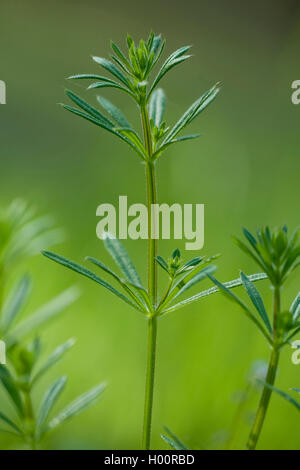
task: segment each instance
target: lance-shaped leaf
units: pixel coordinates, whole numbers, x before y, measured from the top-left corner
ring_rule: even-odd
[[[188,140],[193,140],[203,135],[199,133],[195,133],[197,134],[193,134],[187,135],[173,139],[163,144],[154,152],[153,157],[152,157],[154,161],[160,156],[162,151],[163,151],[171,145],[175,143],[177,143],[184,142]]]
[[[153,42],[151,49],[151,50],[154,54],[154,59],[151,65],[150,70],[152,70],[158,62],[162,54],[165,47],[166,41],[161,39],[163,38],[159,35],[154,37]]]
[[[109,88],[109,87],[118,89],[128,94],[133,98],[136,100],[136,97],[133,92],[123,86],[112,80],[107,80],[105,81],[95,82],[88,86],[90,87],[86,88],[89,90],[94,89],[105,88]]]
[[[112,133],[124,141],[134,149],[143,160],[144,160],[144,154],[141,150],[141,149],[136,146],[131,139],[129,139],[124,135],[121,133],[116,132],[116,130],[112,124],[108,125],[102,120],[100,120],[87,113],[67,105],[62,104],[62,107],[68,111],[91,122],[96,125]]]
[[[122,82],[127,88],[131,89],[131,86],[130,82],[126,76],[118,69],[118,67],[108,60],[104,58],[94,56],[93,59],[94,61],[108,71],[114,76]]]
[[[68,405],[54,418],[50,421],[45,431],[50,431],[57,427],[74,416],[77,415],[89,407],[93,404],[99,399],[103,392],[106,387],[106,383],[102,383],[80,396]]]
[[[300,292],[299,292],[293,302],[290,308],[290,311],[293,315],[293,322],[295,323],[299,317],[300,315]]]
[[[117,238],[106,232],[104,240],[105,247],[128,280],[130,282],[138,287],[143,288],[140,278],[133,263],[130,258],[126,249]]]
[[[31,282],[29,276],[25,275],[22,279],[15,284],[10,292],[8,300],[4,303],[2,315],[2,329],[5,334],[21,311],[29,295],[31,286]]]
[[[54,405],[58,399],[64,388],[67,380],[67,376],[62,376],[55,381],[47,390],[44,395],[38,415],[37,419],[36,428],[36,436],[38,440],[43,433],[47,419]]]
[[[248,246],[239,239],[235,237],[232,237],[233,240],[240,249],[250,257],[265,271],[269,270],[268,269],[264,262],[255,254],[248,248]]]
[[[272,344],[272,340],[269,335],[261,324],[249,309],[239,297],[238,297],[228,288],[227,287],[212,276],[208,274],[208,276],[216,285],[220,290],[223,293],[231,300],[238,304],[242,309],[245,313],[248,318],[253,322],[264,336],[270,344]]]
[[[82,266],[57,254],[46,251],[42,251],[43,255],[56,262],[90,279],[104,287],[108,290],[113,293],[120,298],[125,302],[138,310],[141,310],[141,308],[121,293],[108,283],[89,270]]]
[[[131,144],[134,148],[138,149],[140,155],[145,159],[147,158],[147,154],[144,146],[140,138],[136,132],[133,129],[129,128],[115,128],[114,130],[120,135],[121,135],[127,140],[125,141],[131,142]]]
[[[118,46],[112,41],[111,42],[111,48],[118,58],[127,69],[132,71],[132,68],[130,63]]]
[[[163,315],[169,313],[185,306],[206,297],[212,294],[220,292],[220,289],[217,287],[212,287],[208,289],[200,292],[191,297],[180,302],[166,309],[162,313]],[[224,285],[229,289],[231,289],[242,285],[242,282],[240,278],[231,281],[225,282]],[[264,273],[253,274],[247,277],[253,282],[265,279],[267,279],[267,275]]]
[[[270,334],[271,333],[272,335],[272,327],[269,320],[264,304],[259,292],[258,291],[254,285],[249,279],[242,271],[241,274],[241,279],[246,290],[250,298],[258,313],[262,319]]]
[[[197,273],[187,282],[184,285],[173,298],[172,300],[176,300],[175,299],[180,296],[190,288],[192,287],[202,280],[206,278],[208,274],[212,274],[216,271],[217,267],[214,265],[210,265],[205,267]],[[190,272],[187,273],[190,274]]]
[[[128,121],[127,119],[121,111],[114,105],[108,100],[103,97],[97,95],[97,99],[99,103],[108,113],[116,122],[119,126],[127,128],[131,128],[131,126]]]
[[[11,330],[6,341],[9,348],[15,344],[15,343],[28,334],[33,331],[57,317],[65,309],[77,300],[80,295],[80,290],[76,287],[72,286],[61,293],[49,302],[44,305],[16,326]]]
[[[172,53],[166,60],[163,64],[156,77],[154,80],[149,92],[148,96],[150,96],[152,92],[156,87],[160,81],[168,71],[169,71],[176,65],[177,65],[182,62],[191,57],[190,55],[184,55],[190,48],[192,46],[184,46]]]
[[[48,357],[34,376],[31,382],[32,385],[35,384],[38,379],[54,365],[61,360],[68,351],[73,347],[75,343],[75,339],[72,338],[67,341],[61,345],[56,348]]]
[[[279,389],[264,381],[260,380],[257,381],[259,382],[264,386],[275,392],[282,397],[292,404],[299,410],[300,410],[300,403],[291,396],[288,394]],[[294,389],[294,387],[292,390],[298,391],[298,389]]]
[[[168,274],[170,274],[169,271],[169,267],[167,263],[164,259],[164,258],[159,255],[155,258],[155,261],[159,264],[161,268],[165,270]]]
[[[6,424],[15,431],[18,435],[22,435],[22,432],[18,426],[9,418],[2,412],[0,412],[0,420]]]
[[[81,79],[79,80],[86,79],[94,79],[105,82],[112,83],[117,83],[114,81],[104,76],[102,76],[95,74],[76,74],[78,75],[73,75],[67,78],[70,79]]]
[[[158,128],[160,127],[163,120],[164,111],[165,111],[166,98],[165,94],[163,90],[159,88],[160,89],[155,90],[151,96],[150,101],[148,106],[149,108],[149,118],[153,120],[154,125]]]
[[[20,392],[17,386],[16,385],[14,380],[10,373],[6,367],[2,365],[0,365],[0,380],[3,386],[6,390],[14,405],[20,417],[24,417],[24,411],[22,399]]]
[[[167,434],[161,434],[162,439],[175,450],[188,450],[188,447],[172,432],[166,427],[164,427],[165,433]]]
[[[124,280],[113,271],[105,265],[100,261],[93,257],[87,257],[85,259],[91,262],[99,268],[114,278],[130,296],[136,302],[140,305],[140,307],[146,311],[148,311],[149,301],[149,299],[147,293],[144,289],[145,288],[139,289],[139,295],[136,295],[130,288]],[[135,285],[129,284],[135,288],[137,288],[137,286]],[[144,303],[143,300],[148,300]]]
[[[206,92],[188,108],[188,109],[177,122],[169,132],[163,141],[162,146],[168,143],[174,139],[180,131],[193,121],[214,99],[218,95],[219,89],[216,85]]]
[[[84,100],[78,96],[74,93],[68,90],[66,90],[66,95],[78,106],[93,117],[103,123],[103,126],[105,126],[112,129],[114,126],[113,122],[111,121],[107,118],[99,111],[97,109],[90,105]]]

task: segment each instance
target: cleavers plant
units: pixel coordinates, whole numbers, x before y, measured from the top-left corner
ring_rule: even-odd
[[[14,266],[18,266],[24,259],[40,252],[41,248],[57,243],[63,239],[63,232],[55,227],[52,217],[48,216],[36,217],[33,208],[29,206],[22,200],[15,200],[6,208],[0,208],[0,265],[1,281],[0,288],[1,292],[0,303],[0,337],[2,350],[5,354],[7,364],[0,363],[0,382],[7,394],[15,411],[15,416],[10,417],[0,409],[0,432],[9,434],[19,438],[31,449],[35,450],[46,433],[54,429],[95,402],[104,390],[105,384],[100,384],[76,399],[60,411],[55,417],[50,417],[54,406],[65,386],[67,377],[63,376],[58,378],[50,385],[45,394],[38,410],[34,403],[33,394],[40,385],[39,381],[49,369],[62,359],[65,354],[74,344],[75,340],[71,339],[59,346],[42,362],[40,358],[42,351],[42,343],[37,333],[41,333],[49,322],[54,320],[79,297],[79,290],[74,286],[68,288],[33,312],[24,319],[19,321],[32,291],[32,279],[27,273],[13,282],[11,287],[7,289]],[[27,341],[27,337],[34,335],[35,339]]]
[[[127,36],[128,55],[124,54],[117,45],[111,42],[112,53],[111,60],[99,57],[93,57],[94,62],[110,73],[113,78],[95,74],[72,75],[69,79],[88,80],[95,80],[87,89],[97,90],[109,87],[114,88],[130,96],[138,107],[142,128],[142,135],[132,127],[128,120],[116,106],[101,96],[97,96],[98,105],[106,111],[106,116],[97,108],[88,103],[71,91],[65,92],[77,107],[61,105],[67,110],[110,132],[130,146],[137,154],[145,166],[148,214],[148,258],[147,289],[143,284],[126,250],[112,234],[106,233],[104,243],[106,248],[118,266],[122,274],[117,274],[95,258],[90,257],[86,259],[113,279],[124,291],[122,292],[90,270],[59,255],[49,252],[44,252],[45,256],[89,278],[107,289],[135,309],[143,314],[147,321],[148,329],[145,397],[142,442],[143,449],[150,449],[150,444],[156,355],[157,329],[158,318],[185,305],[218,291],[215,287],[184,300],[179,299],[190,288],[214,272],[215,267],[211,262],[215,257],[207,258],[203,256],[184,261],[176,248],[168,261],[158,255],[157,239],[152,234],[156,233],[155,218],[151,209],[152,205],[157,203],[156,165],[163,152],[173,144],[196,138],[201,134],[180,135],[183,130],[212,102],[219,92],[219,86],[215,85],[199,97],[178,120],[174,125],[168,126],[164,120],[164,113],[166,100],[164,91],[158,87],[163,77],[172,69],[189,58],[190,46],[181,47],[173,53],[158,67],[165,44],[160,35],[156,36],[152,31],[147,40],[141,40],[137,46],[131,37]],[[158,296],[158,282],[157,269],[158,265],[167,274],[169,281],[161,297]],[[228,282],[228,289],[241,284],[241,279]],[[266,276],[258,274],[250,278],[256,280]]]
[[[273,293],[273,315],[269,315],[261,295],[248,276],[241,272],[241,279],[244,287],[255,310],[254,311],[222,283],[209,274],[208,275],[220,290],[229,298],[239,305],[247,316],[256,326],[263,335],[271,350],[267,374],[265,382],[253,425],[246,445],[249,450],[255,450],[263,426],[275,380],[282,348],[291,342],[292,338],[300,331],[300,291],[296,296],[289,309],[283,308],[281,299],[283,286],[287,279],[300,264],[299,228],[289,236],[287,226],[272,230],[268,227],[258,230],[255,236],[244,228],[243,232],[248,244],[236,238],[234,239],[237,244],[265,273],[270,283]]]

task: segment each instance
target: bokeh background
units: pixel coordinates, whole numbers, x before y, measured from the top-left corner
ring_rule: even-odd
[[[199,140],[170,148],[158,165],[159,202],[206,203],[204,254],[220,253],[218,276],[222,281],[237,277],[240,268],[250,274],[257,269],[231,242],[231,235],[240,233],[242,225],[252,230],[262,224],[276,225],[286,223],[293,229],[299,222],[299,108],[291,103],[291,82],[299,77],[300,8],[298,0],[234,1],[208,0],[106,2],[91,0],[55,0],[44,2],[33,0],[7,0],[1,4],[0,27],[0,78],[7,83],[7,105],[0,107],[0,179],[1,205],[5,205],[18,196],[37,206],[39,213],[50,212],[67,232],[67,240],[54,250],[80,263],[87,254],[109,262],[101,242],[96,237],[96,207],[103,202],[117,203],[119,195],[128,195],[129,203],[145,202],[144,171],[135,154],[108,133],[63,111],[56,103],[64,101],[64,87],[70,87],[95,104],[95,92],[85,92],[83,84],[66,82],[64,78],[74,73],[99,72],[90,55],[108,56],[110,38],[122,46],[127,31],[136,38],[146,37],[151,29],[167,38],[166,53],[186,44],[193,44],[193,58],[166,76],[161,84],[168,92],[167,120],[172,123],[205,90],[217,81],[222,81],[222,91],[214,104],[193,123],[193,131],[205,134]],[[101,402],[54,433],[43,444],[45,449],[139,449],[142,423],[146,344],[146,324],[143,318],[96,285],[39,256],[19,267],[19,271],[29,271],[35,279],[35,293],[24,315],[74,282],[82,288],[82,297],[58,321],[42,332],[49,351],[72,335],[78,339],[75,348],[43,382],[44,388],[59,373],[69,373],[69,385],[60,405],[104,379],[109,383]],[[152,448],[166,448],[159,435],[166,424],[192,448],[221,448],[231,428],[237,408],[235,397],[246,385],[246,376],[254,360],[268,358],[268,351],[263,340],[237,307],[217,295],[171,314],[160,321]],[[292,406],[274,395],[258,448],[279,449],[299,449],[300,418]],[[291,349],[283,353],[277,385],[284,390],[300,385],[300,368],[291,363]],[[254,393],[246,408],[234,446],[243,449],[258,395]],[[126,245],[141,273],[145,273],[146,247],[144,242],[127,240]],[[138,123],[134,104],[116,92],[105,90],[101,93],[120,106],[132,121]],[[299,289],[299,274],[286,286],[284,303],[287,308]],[[176,246],[173,241],[162,241],[158,252],[167,257]],[[14,448],[20,444],[0,435],[1,449]],[[265,282],[259,287],[271,302],[271,295]],[[1,406],[9,410],[5,395],[1,393]],[[43,387],[35,392],[37,402],[44,391]],[[161,274],[160,286],[167,280]]]

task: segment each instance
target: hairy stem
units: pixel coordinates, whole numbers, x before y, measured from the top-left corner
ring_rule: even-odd
[[[145,146],[148,156],[148,160],[146,164],[147,196],[148,218],[148,290],[152,303],[152,311],[148,319],[148,333],[147,356],[146,381],[145,390],[144,417],[142,445],[143,449],[147,450],[150,449],[152,414],[154,389],[155,369],[156,346],[157,330],[157,320],[155,316],[157,297],[157,268],[155,258],[157,254],[157,240],[153,235],[155,232],[155,220],[151,205],[156,204],[156,189],[155,168],[154,164],[151,160],[152,156],[152,140],[148,113],[146,105],[141,107],[142,122],[144,134],[144,140]]]
[[[280,311],[280,287],[275,285],[274,290],[273,317],[273,345],[269,362],[267,376],[266,381],[269,385],[273,386],[275,381],[279,360],[280,354],[279,349],[276,344],[277,336],[277,318]],[[255,450],[264,422],[272,393],[271,389],[265,386],[263,389],[260,401],[258,407],[254,423],[251,430],[248,440],[247,445],[248,450]]]
[[[151,431],[152,417],[153,402],[153,398],[155,375],[156,344],[157,336],[157,318],[153,317],[148,319],[148,334],[147,357],[146,384],[145,393],[144,420],[142,446],[143,450],[150,450]]]

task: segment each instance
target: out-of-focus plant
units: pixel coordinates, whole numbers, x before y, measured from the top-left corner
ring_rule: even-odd
[[[165,427],[164,428],[164,433],[161,434],[161,438],[174,450],[189,450],[187,446],[183,443],[181,439],[176,436],[169,428]]]
[[[124,248],[116,238],[106,235],[105,246],[121,270],[121,276],[94,258],[87,259],[101,269],[124,289],[124,293],[120,291],[91,271],[57,254],[44,252],[47,257],[91,279],[106,288],[132,307],[145,315],[148,327],[148,335],[144,419],[142,438],[142,449],[150,449],[150,443],[154,386],[158,318],[168,313],[219,290],[211,289],[184,300],[177,302],[186,291],[214,271],[215,267],[210,264],[213,258],[198,257],[186,262],[183,261],[178,250],[174,251],[169,261],[164,260],[158,253],[155,217],[152,210],[153,204],[157,204],[156,165],[163,152],[174,144],[196,138],[201,134],[180,135],[183,130],[191,124],[214,99],[220,90],[216,84],[198,98],[177,121],[174,125],[168,126],[164,119],[166,99],[164,91],[158,87],[164,76],[172,69],[189,58],[190,46],[184,46],[174,52],[154,71],[160,60],[165,44],[160,35],[156,36],[151,32],[147,40],[141,40],[137,46],[131,37],[127,36],[128,55],[124,54],[116,44],[111,43],[112,53],[111,60],[99,57],[93,57],[94,62],[111,74],[112,78],[94,74],[73,75],[69,79],[88,80],[95,80],[88,88],[94,90],[100,90],[108,87],[116,89],[132,98],[138,108],[142,126],[142,134],[133,128],[121,110],[105,98],[97,95],[97,102],[106,114],[90,104],[68,89],[65,93],[77,107],[62,104],[64,108],[74,114],[104,129],[120,139],[132,148],[145,166],[147,195],[148,219],[148,287],[144,287],[135,267]],[[163,295],[158,299],[158,287],[157,268],[158,264],[167,274],[169,281]],[[239,279],[228,284],[229,288],[241,284]],[[256,275],[253,280],[260,279],[262,275]]]
[[[12,418],[0,411],[0,420],[5,426],[0,431],[12,434],[24,440],[31,450],[35,450],[44,436],[97,401],[106,386],[103,382],[74,400],[53,416],[53,408],[65,387],[67,380],[66,376],[59,377],[47,389],[38,408],[35,407],[32,396],[34,389],[39,385],[39,381],[49,369],[57,363],[74,344],[75,340],[71,339],[59,346],[39,366],[38,361],[41,351],[41,341],[37,338],[26,346],[22,345],[14,347],[10,355],[10,367],[0,366],[0,380],[8,395],[15,410],[16,417]]]
[[[284,283],[300,264],[299,228],[289,237],[287,226],[281,228],[271,231],[269,226],[257,231],[256,237],[244,228],[243,232],[248,244],[235,238],[237,245],[266,273],[273,292],[273,313],[269,315],[261,295],[248,276],[241,272],[241,280],[252,304],[253,308],[249,307],[245,303],[223,284],[209,274],[208,275],[220,290],[230,299],[240,306],[249,319],[253,322],[262,334],[271,350],[266,382],[270,386],[264,386],[253,425],[247,443],[247,448],[251,450],[255,449],[263,426],[276,376],[277,372],[281,349],[290,342],[293,337],[300,331],[300,291],[287,311],[282,305],[281,298]]]
[[[34,208],[21,199],[16,199],[7,207],[0,207],[0,281],[1,279],[0,287],[3,292],[3,283],[14,266],[28,256],[39,254],[40,250],[58,243],[64,239],[64,234],[62,230],[55,227],[55,223],[53,219],[50,215],[36,216]]]
[[[266,387],[272,391],[276,392],[277,394],[286,400],[290,403],[299,411],[300,411],[300,402],[295,399],[294,397],[279,389],[273,386],[266,382],[262,381],[260,381],[261,384]],[[292,387],[294,388],[289,389],[296,392],[299,394],[300,394],[300,389],[298,388]]]
[[[73,286],[67,289],[29,315],[24,319],[19,320],[31,292],[32,282],[30,276],[26,274],[12,283],[12,286],[7,294],[7,284],[13,272],[13,268],[26,258],[40,252],[41,248],[49,247],[54,244],[60,242],[64,236],[62,230],[55,228],[53,219],[49,216],[35,217],[33,209],[21,200],[16,200],[8,208],[0,210],[0,338],[8,365],[0,365],[0,383],[7,393],[16,411],[16,415],[13,419],[0,410],[0,420],[5,428],[0,428],[0,432],[7,432],[24,439],[31,449],[35,449],[45,433],[53,429],[85,408],[96,400],[104,388],[103,383],[80,397],[63,409],[56,417],[48,419],[53,407],[64,387],[66,382],[66,377],[60,377],[48,388],[37,413],[33,404],[32,391],[38,384],[39,380],[49,368],[56,364],[71,347],[75,341],[70,340],[54,350],[44,363],[39,366],[38,361],[41,351],[41,343],[38,338],[26,345],[24,341],[28,335],[43,331],[46,324],[57,317],[79,297],[79,289]]]
[[[257,382],[260,380],[264,380],[267,374],[268,365],[266,361],[262,360],[255,360],[252,364],[249,371],[246,376],[246,384],[244,389],[237,391],[233,394],[232,399],[237,403],[237,407],[232,423],[231,428],[226,440],[226,444],[225,448],[229,450],[233,449],[240,432],[240,428],[242,424],[247,416],[246,410],[247,406],[254,394],[255,394],[261,391],[261,385]]]

